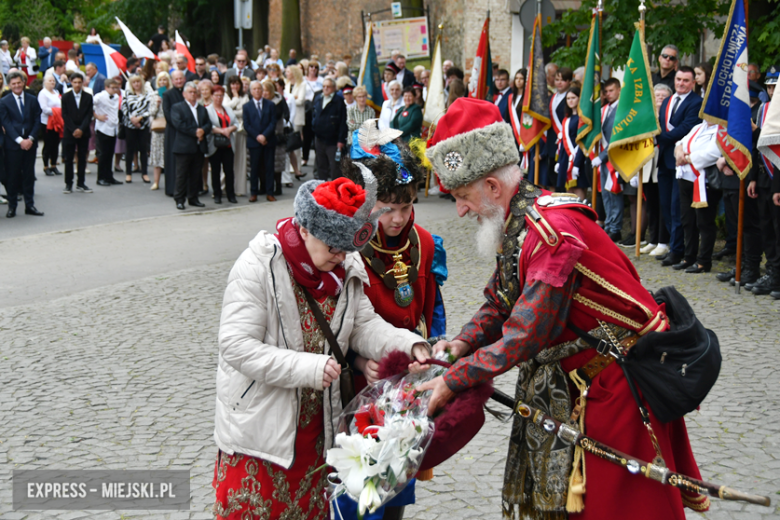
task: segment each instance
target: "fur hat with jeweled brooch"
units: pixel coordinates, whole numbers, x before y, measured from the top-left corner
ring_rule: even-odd
[[[426,155],[433,165],[433,169],[446,189],[451,190],[475,181],[496,169],[511,164],[517,164],[520,159],[511,126],[504,121],[497,106],[487,101],[470,98],[458,98],[438,121],[434,135],[428,142]]]

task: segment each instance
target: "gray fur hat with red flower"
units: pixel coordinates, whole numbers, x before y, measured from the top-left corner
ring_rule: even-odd
[[[372,211],[376,203],[377,180],[368,168],[359,163],[365,184],[365,189],[344,177],[331,181],[312,180],[302,184],[294,200],[295,219],[297,223],[331,248],[349,252],[360,251],[377,232],[379,216],[389,210]]]
[[[500,167],[518,163],[520,159],[511,126],[504,122],[497,106],[487,101],[470,98],[458,98],[438,121],[433,137],[428,141],[426,155],[433,165],[433,170],[438,176],[445,189],[451,190],[475,181]]]

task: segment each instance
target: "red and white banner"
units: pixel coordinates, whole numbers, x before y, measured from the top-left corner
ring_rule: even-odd
[[[187,67],[190,72],[195,72],[195,61],[188,49],[187,45],[178,32],[176,30],[175,37],[176,53],[185,56],[189,65]]]
[[[159,59],[147,46],[142,43],[117,16],[116,19],[124,35],[128,45],[131,49],[134,55],[138,58],[146,58],[159,61]]]
[[[107,72],[106,77],[109,78],[116,78],[126,71],[126,58],[120,54],[120,53],[109,46],[101,42],[100,45],[103,52]]]

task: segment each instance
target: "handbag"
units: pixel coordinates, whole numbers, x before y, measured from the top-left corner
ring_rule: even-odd
[[[599,340],[570,324],[566,325],[587,343],[597,348],[602,355],[606,352],[615,357],[624,373],[644,421],[648,416],[635,388],[637,387],[658,420],[665,423],[675,420],[696,409],[703,401],[717,380],[722,361],[718,339],[714,332],[705,328],[698,319],[687,301],[673,286],[660,288],[653,296],[658,304],[664,304],[670,328],[663,332],[650,332],[638,339],[633,347],[624,354],[612,344]]]
[[[160,133],[164,133],[166,126],[166,121],[164,117],[157,117],[152,120],[151,127],[152,132]]]
[[[302,287],[302,290],[309,306],[321,330],[325,336],[331,351],[339,364],[341,368],[340,381],[339,379],[342,408],[346,408],[355,396],[353,372],[344,355],[327,321],[316,302],[307,289]]]
[[[294,132],[287,135],[286,140],[286,152],[292,152],[302,148],[303,144],[303,140],[300,132]]]
[[[230,138],[220,134],[213,134],[213,143],[216,148],[230,148],[231,144]]]
[[[722,183],[722,178],[719,171],[716,166],[705,167],[705,177],[708,189],[720,190],[723,188]]]

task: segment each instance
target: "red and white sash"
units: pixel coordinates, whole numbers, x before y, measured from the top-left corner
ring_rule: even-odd
[[[772,162],[762,153],[759,154],[763,163],[766,171],[770,178],[773,179],[774,175],[774,166]],[[758,118],[760,122],[760,128],[763,129],[765,125],[767,114],[769,110],[770,102],[762,104],[761,111]]]
[[[520,149],[520,152],[524,152],[525,150],[520,139],[521,123],[516,110],[514,106],[513,99],[513,93],[510,91],[508,94],[508,108],[509,116],[515,139]]]
[[[674,97],[672,96],[668,98],[668,102],[664,116],[664,128],[667,133],[675,128],[670,122],[670,111]],[[680,104],[683,103],[681,99]]]
[[[562,123],[558,118],[557,113],[555,109],[554,102],[556,98],[557,94],[550,97],[550,111],[552,127],[557,137],[560,134]],[[562,103],[565,99],[565,96],[561,101]]]
[[[618,175],[615,169],[609,161],[607,161],[603,164],[606,166],[608,173],[607,177],[605,180],[605,188],[610,192],[615,194],[622,193],[623,189],[622,185],[618,181]]]
[[[618,174],[611,163],[608,159],[602,163],[606,168],[608,173],[605,179],[604,188],[611,193],[618,194],[623,192],[623,187],[618,180]],[[602,138],[592,150],[590,156],[591,160],[597,156],[600,152],[604,150],[607,144],[606,138]],[[600,176],[601,172],[600,168],[594,168],[594,183],[599,182],[594,186],[598,186],[599,191],[602,191],[600,180]],[[611,105],[607,104],[601,108],[601,121],[603,125],[605,119],[610,106]]]
[[[700,172],[692,163],[688,164],[695,176],[694,187],[692,207],[701,208],[708,206],[706,191],[706,176]],[[686,154],[691,155],[691,146],[702,127],[703,126],[699,126],[688,140],[684,147]]]
[[[389,99],[389,97],[385,87],[386,83],[382,81],[381,85],[381,89],[383,97],[384,102],[385,101]]]
[[[571,117],[565,117],[562,123],[562,135],[560,136],[560,140],[565,152],[568,157],[568,162],[566,174],[566,181],[565,185],[566,189],[576,186],[577,180],[573,178],[573,164],[577,149],[577,145],[571,141],[571,137],[568,128],[571,121]],[[559,172],[560,175],[563,172]]]

